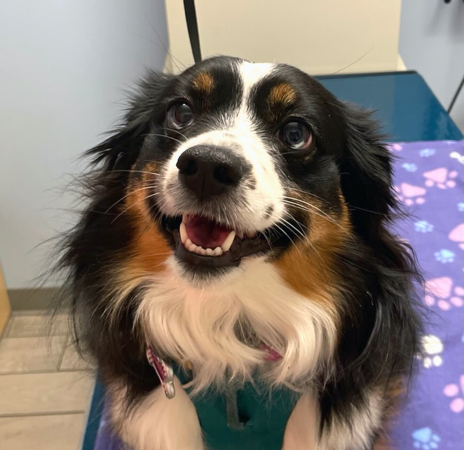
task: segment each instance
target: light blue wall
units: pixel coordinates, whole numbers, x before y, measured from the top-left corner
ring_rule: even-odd
[[[425,79],[443,105],[447,110],[452,97],[464,75],[464,3],[460,0],[452,0],[449,5],[440,0],[402,0],[402,7],[399,51],[408,69],[417,70]],[[464,91],[462,91],[458,101],[453,108],[452,117],[464,133]]]
[[[141,75],[146,67],[162,69],[166,55],[167,37],[164,1],[160,0],[40,0],[1,0],[0,5],[0,257],[8,288],[22,288],[34,285],[34,278],[44,269],[44,257],[50,250],[49,243],[36,249],[37,245],[69,227],[75,219],[67,210],[73,209],[75,197],[65,186],[70,179],[66,174],[78,174],[80,169],[75,161],[83,151],[96,144],[120,116],[126,89]]]

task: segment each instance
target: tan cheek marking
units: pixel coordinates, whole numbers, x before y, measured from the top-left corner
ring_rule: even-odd
[[[311,300],[323,304],[335,315],[337,310],[335,303],[338,293],[335,287],[340,284],[334,266],[334,258],[336,251],[342,248],[351,235],[351,226],[346,205],[343,201],[342,214],[337,218],[332,216],[326,217],[320,213],[310,212],[310,228],[309,233],[304,240],[300,240],[279,258],[274,263],[283,279],[292,289]],[[314,199],[292,191],[289,195],[309,203],[322,210],[322,205],[316,203]]]
[[[206,95],[210,95],[212,91],[214,86],[214,80],[212,76],[207,72],[201,72],[194,78],[193,83],[193,87],[197,90],[202,92]]]
[[[155,173],[159,173],[159,167],[154,163],[149,163],[144,167],[142,177],[133,183],[128,188],[128,195],[125,201],[125,206],[135,228],[134,237],[121,274],[125,278],[132,278],[162,271],[166,269],[165,263],[168,257],[172,255],[172,251],[161,231],[149,213],[145,198],[150,195],[148,190],[144,188],[154,183],[154,179],[156,175],[150,175],[150,172]]]
[[[268,99],[270,105],[275,106],[278,104],[284,105],[284,106],[292,104],[296,99],[296,93],[294,89],[290,85],[285,83],[281,83],[271,88]]]

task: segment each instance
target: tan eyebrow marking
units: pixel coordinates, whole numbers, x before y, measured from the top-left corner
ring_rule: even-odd
[[[296,100],[296,93],[292,86],[286,83],[281,83],[271,88],[268,99],[270,105],[273,106],[279,104],[288,105],[292,103]]]
[[[201,72],[194,78],[193,82],[193,86],[196,90],[201,91],[205,94],[211,94],[212,91],[214,86],[214,80],[212,76],[207,72]]]

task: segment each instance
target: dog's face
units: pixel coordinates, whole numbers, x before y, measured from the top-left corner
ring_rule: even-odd
[[[145,222],[142,226],[159,230],[173,252],[180,276],[201,284],[243,268],[246,261],[259,257],[275,264],[290,247],[313,248],[314,258],[325,258],[326,250],[351,233],[341,186],[340,161],[343,152],[345,128],[339,108],[333,104],[333,97],[309,76],[292,67],[272,64],[255,64],[232,58],[216,58],[197,65],[166,83],[154,106],[147,133],[132,169],[125,205],[128,213]],[[321,263],[309,258],[304,264],[317,265]],[[285,270],[293,271],[289,260]],[[155,248],[147,248],[144,252],[153,252]],[[169,252],[165,247],[158,252]]]

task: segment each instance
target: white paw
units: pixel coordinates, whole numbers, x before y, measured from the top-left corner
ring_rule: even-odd
[[[422,337],[422,347],[424,355],[421,359],[424,367],[427,368],[438,367],[442,365],[443,361],[441,354],[443,353],[444,346],[441,340],[437,336],[433,335],[426,335]]]

